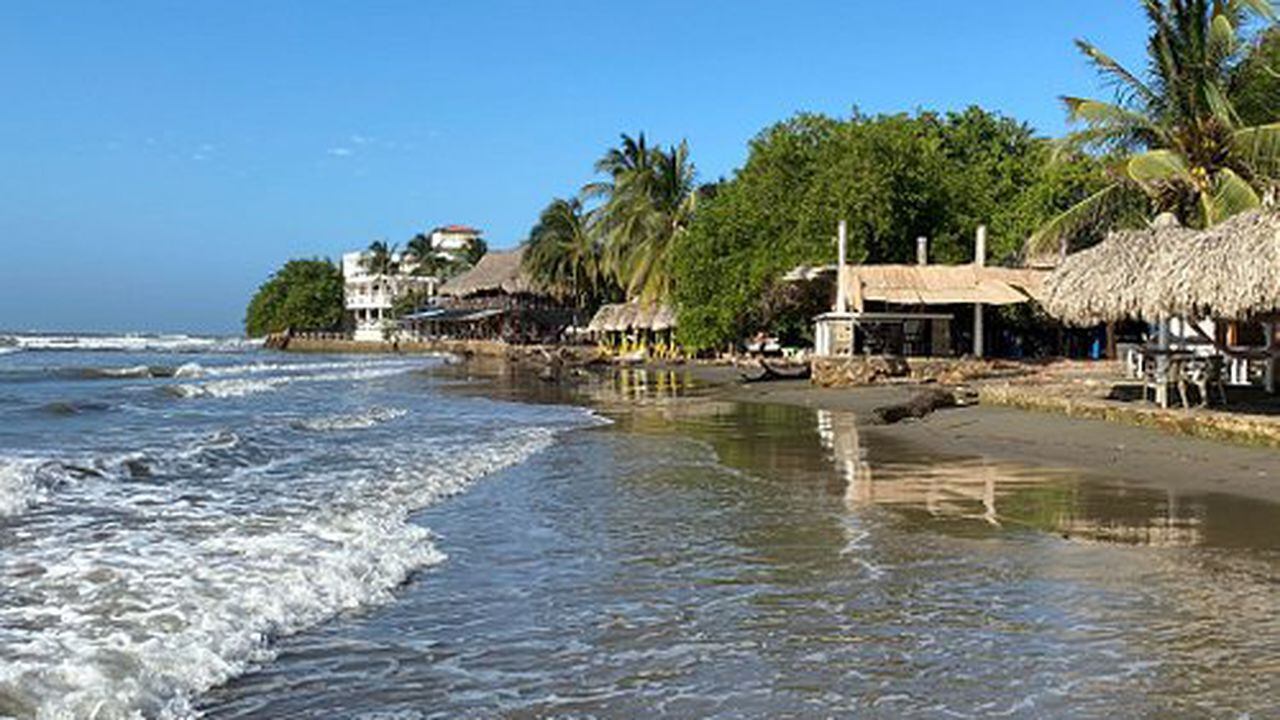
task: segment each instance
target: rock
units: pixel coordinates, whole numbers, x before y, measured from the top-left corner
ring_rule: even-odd
[[[878,424],[894,424],[909,418],[921,419],[927,416],[936,410],[942,408],[955,407],[960,404],[956,396],[953,392],[939,388],[933,388],[916,393],[912,398],[904,402],[880,407],[873,410],[873,416]]]

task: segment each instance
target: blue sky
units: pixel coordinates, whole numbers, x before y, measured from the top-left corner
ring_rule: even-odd
[[[88,2],[8,0],[0,4],[0,222],[0,329],[236,332],[252,290],[282,261],[294,256],[336,255],[382,237],[401,243],[418,231],[454,221],[483,227],[496,248],[519,243],[545,202],[588,181],[593,160],[625,130],[668,143],[687,137],[703,180],[729,174],[745,160],[746,142],[760,129],[801,109],[845,116],[855,104],[866,112],[959,108],[975,103],[1023,119],[1047,135],[1064,129],[1056,95],[1104,93],[1070,42],[1081,35],[1140,67],[1144,28],[1136,0],[1057,0],[758,2],[482,2]]]

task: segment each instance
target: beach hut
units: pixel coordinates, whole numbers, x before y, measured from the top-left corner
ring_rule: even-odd
[[[1039,269],[994,267],[985,264],[985,228],[978,228],[974,263],[959,265],[929,264],[927,240],[918,239],[916,264],[845,265],[845,228],[842,222],[838,239],[840,261],[834,266],[797,268],[783,277],[784,281],[811,282],[835,277],[836,295],[833,310],[815,318],[815,354],[822,356],[846,355],[875,350],[896,354],[945,356],[953,354],[952,326],[959,306],[972,308],[972,354],[981,357],[985,352],[984,307],[1027,303],[1039,299],[1047,272]]]
[[[1160,404],[1167,404],[1168,357],[1179,350],[1170,346],[1170,325],[1185,327],[1223,355],[1236,361],[1263,360],[1268,391],[1275,392],[1275,325],[1280,315],[1280,213],[1267,209],[1240,214],[1204,231],[1181,228],[1171,216],[1161,216],[1150,228],[1112,233],[1100,244],[1067,257],[1045,282],[1045,310],[1068,323],[1083,325],[1127,319],[1143,320],[1158,325],[1158,345],[1146,351],[1157,358],[1156,392]],[[1232,336],[1242,323],[1262,324],[1262,347],[1239,346]]]
[[[437,304],[406,317],[416,335],[434,338],[499,340],[516,343],[555,342],[572,320],[572,310],[533,282],[522,267],[524,246],[508,251],[487,253],[469,270],[445,282],[440,288]]]
[[[671,356],[678,354],[675,342],[676,316],[674,310],[668,304],[633,301],[625,303],[606,304],[599,309],[588,326],[588,331],[605,350],[619,355],[642,354],[646,355]]]

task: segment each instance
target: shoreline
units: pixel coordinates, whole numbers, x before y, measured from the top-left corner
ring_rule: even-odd
[[[537,390],[511,388],[506,398],[534,402],[569,402],[609,414],[635,412],[641,407],[727,402],[800,407],[818,411],[851,414],[862,440],[869,446],[891,446],[913,456],[926,456],[941,460],[1006,462],[1114,484],[1163,489],[1176,494],[1226,494],[1280,504],[1280,453],[1270,449],[1171,434],[1160,430],[1080,417],[983,404],[940,409],[924,418],[883,425],[871,421],[876,408],[908,401],[925,388],[919,385],[882,385],[841,389],[815,387],[803,379],[743,384],[735,367],[686,364],[629,368],[608,368],[553,380],[538,375]],[[686,383],[690,391],[667,398],[600,400],[587,391],[618,373],[638,371],[672,374],[671,382]],[[491,357],[473,358],[451,367],[480,379],[496,377],[504,373],[535,375],[533,369]]]
[[[824,411],[853,413],[868,441],[908,445],[914,452],[965,459],[979,458],[1061,470],[1114,482],[1164,488],[1179,493],[1226,493],[1280,504],[1280,452],[1262,445],[1244,443],[1233,437],[1200,437],[1175,425],[1142,425],[1107,416],[1089,415],[988,402],[991,388],[982,388],[982,404],[940,410],[926,417],[889,425],[869,422],[876,408],[906,402],[930,386],[918,384],[884,384],[845,388],[820,387],[802,379],[743,384],[737,367],[707,363],[650,363],[632,366],[584,364],[567,373],[549,360],[558,349],[517,347],[493,342],[441,341],[402,345],[398,351],[407,354],[452,354],[483,376],[506,371],[536,374],[543,383],[572,391],[573,385],[614,373],[640,371],[671,373],[697,384],[698,393],[680,398],[681,402],[721,401],[786,405]],[[290,348],[287,352],[360,352],[350,343],[311,341],[319,346]],[[375,342],[381,352],[394,352],[390,345]],[[530,400],[546,401],[560,390]],[[580,399],[589,406],[595,405],[588,397]]]

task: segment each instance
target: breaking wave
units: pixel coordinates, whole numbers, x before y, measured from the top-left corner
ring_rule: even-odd
[[[401,408],[393,408],[375,407],[358,413],[335,415],[298,421],[293,425],[299,429],[315,431],[337,431],[369,428],[392,421],[405,416],[408,411]]]
[[[237,377],[200,383],[186,383],[167,386],[166,391],[176,396],[186,398],[237,398],[273,391],[280,387],[299,382],[331,382],[372,380],[400,374],[421,366],[413,364],[380,364],[342,372],[284,375],[256,378]]]
[[[253,351],[262,347],[264,340],[226,337],[206,337],[181,334],[165,335],[132,334],[116,335],[91,335],[15,334],[0,336],[0,352],[13,352],[19,350],[44,351],[98,351],[220,353]]]
[[[130,526],[107,532],[89,523],[60,534],[34,535],[4,579],[15,597],[58,597],[58,611],[52,613],[41,603],[0,605],[0,627],[6,628],[0,675],[0,709],[40,717],[188,717],[198,694],[273,657],[271,639],[310,627],[339,613],[387,601],[412,572],[444,560],[428,529],[410,522],[411,513],[462,490],[485,475],[520,462],[549,445],[556,434],[551,428],[530,427],[436,457],[405,457],[372,473],[334,472],[312,481],[334,489],[328,493],[300,492],[279,506],[239,508],[243,496],[209,490],[198,500],[156,492],[97,496],[99,502],[114,501],[118,506],[94,510],[123,513],[131,518]],[[7,498],[12,478],[32,478],[29,465],[5,465],[1,475]],[[111,632],[102,632],[100,624],[109,621]]]

